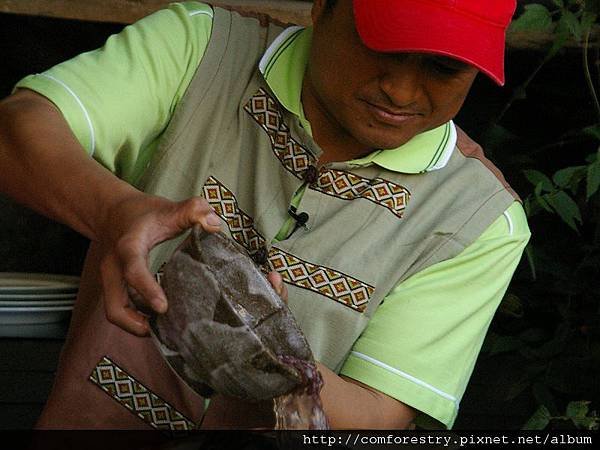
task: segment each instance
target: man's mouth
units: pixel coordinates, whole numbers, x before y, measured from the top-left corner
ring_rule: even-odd
[[[411,110],[403,110],[392,108],[388,106],[380,105],[365,101],[367,108],[371,114],[377,121],[387,125],[398,126],[410,121],[414,120],[422,116],[422,114]]]

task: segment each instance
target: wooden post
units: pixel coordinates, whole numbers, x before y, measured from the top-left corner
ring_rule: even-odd
[[[53,17],[100,22],[131,23],[169,4],[173,0],[0,0],[0,13],[10,13]],[[306,26],[310,24],[310,14],[311,2],[295,0],[206,0],[211,4],[245,12],[266,14],[283,23],[292,23]],[[546,49],[551,43],[553,38],[552,33],[526,32],[507,33],[507,47],[515,49]],[[591,46],[598,47],[600,33],[597,26],[591,38]],[[565,46],[578,48],[582,45],[572,40]]]
[[[30,15],[54,17],[89,21],[123,23],[131,23],[169,4],[173,0],[0,0],[0,12]],[[256,12],[266,14],[284,23],[296,23],[302,25],[309,25],[311,2],[288,0],[209,0],[206,2],[218,6],[225,6],[245,12]]]

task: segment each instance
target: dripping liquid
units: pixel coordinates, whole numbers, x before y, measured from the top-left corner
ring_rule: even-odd
[[[297,388],[290,392],[281,396],[274,398],[274,410],[276,422],[275,427],[276,430],[313,429],[329,429],[327,419],[323,410],[319,394],[323,385],[323,380],[314,363],[289,356],[279,356],[279,360],[285,364],[293,367],[301,374],[302,381]]]

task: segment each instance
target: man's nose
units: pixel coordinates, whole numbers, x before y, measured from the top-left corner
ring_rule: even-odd
[[[407,107],[407,106],[421,103],[425,93],[424,88],[424,84],[426,77],[420,62],[417,58],[390,56],[383,67],[383,71],[380,77],[380,88],[387,96],[390,102],[399,107]]]

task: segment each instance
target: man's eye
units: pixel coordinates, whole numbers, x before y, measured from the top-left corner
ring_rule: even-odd
[[[427,59],[428,66],[437,73],[450,76],[452,75],[456,75],[468,69],[468,64],[462,62],[451,58],[443,57],[433,57]]]

